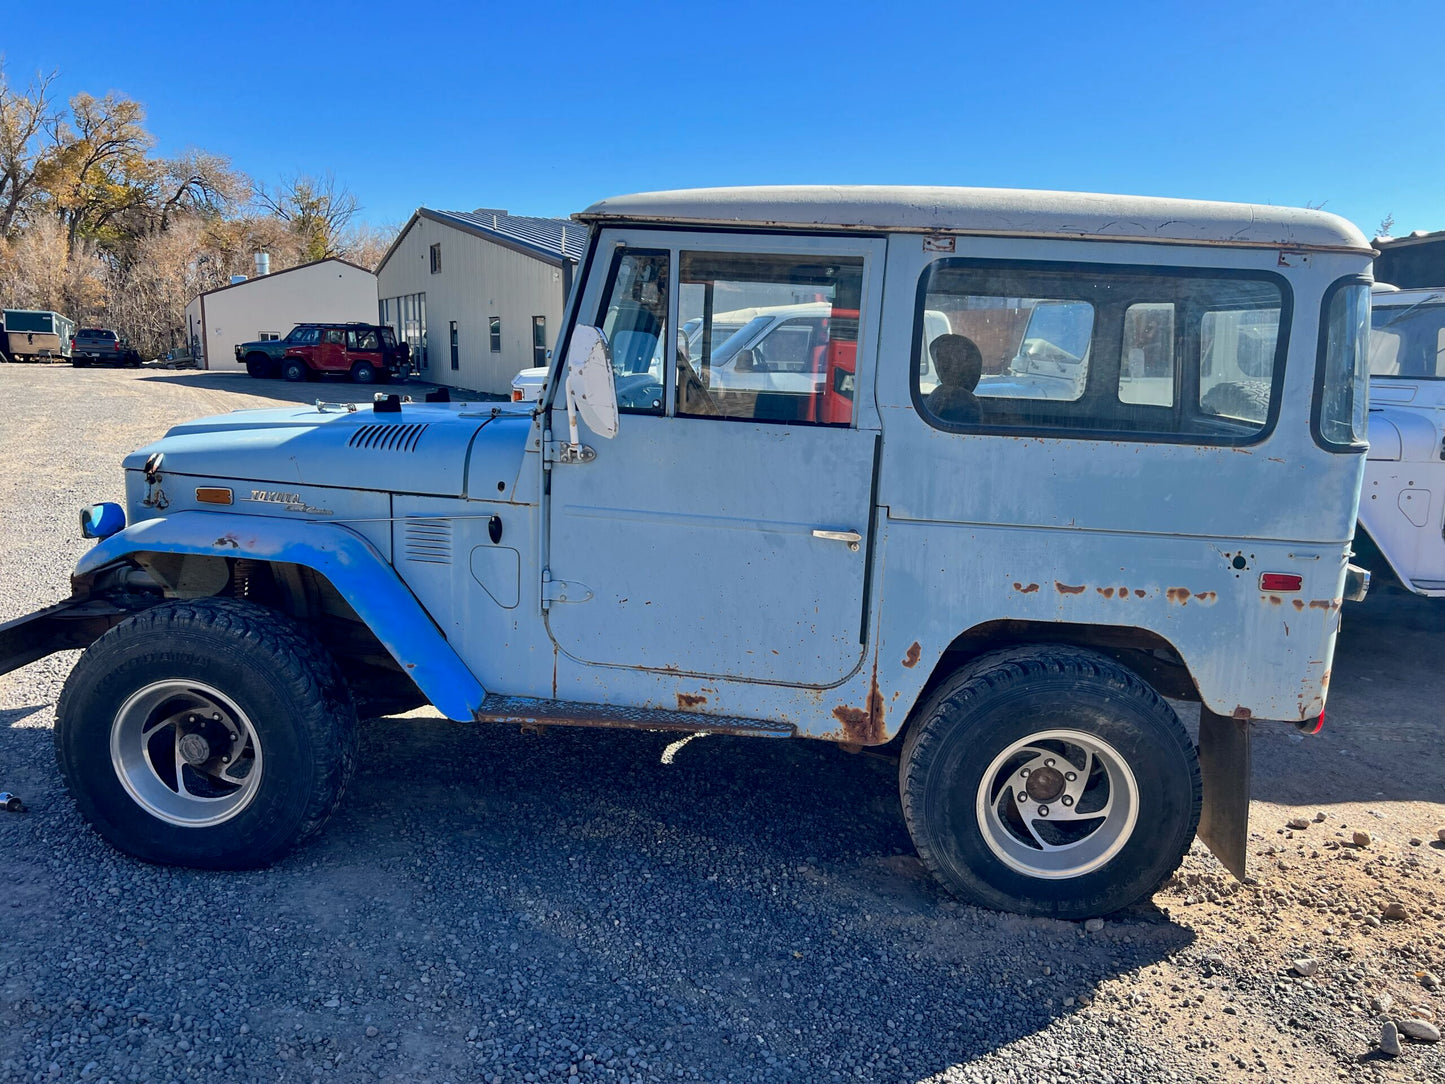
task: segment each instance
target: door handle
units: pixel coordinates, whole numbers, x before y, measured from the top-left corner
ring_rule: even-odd
[[[850,530],[844,531],[821,529],[815,529],[811,532],[813,537],[823,539],[845,542],[851,551],[859,550],[862,537],[859,532]]]

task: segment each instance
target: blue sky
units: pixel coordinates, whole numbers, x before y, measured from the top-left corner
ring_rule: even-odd
[[[331,170],[359,196],[367,220],[400,222],[419,204],[448,209],[499,207],[526,214],[561,215],[621,192],[697,185],[819,182],[949,184],[1105,191],[1326,207],[1372,232],[1391,213],[1398,233],[1445,228],[1445,69],[1436,56],[1445,28],[1445,2],[1177,3],[791,3],[664,4],[307,2],[84,4],[9,4],[0,43],[11,82],[58,67],[63,92],[118,90],[143,101],[163,152],[195,145],[226,154],[257,179]]]

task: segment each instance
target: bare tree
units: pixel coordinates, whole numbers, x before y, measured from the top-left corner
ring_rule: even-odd
[[[360,209],[356,196],[329,171],[320,177],[297,175],[285,178],[273,188],[259,183],[255,189],[255,200],[261,208],[288,224],[301,245],[303,257],[309,261],[339,255],[342,237]]]
[[[400,231],[401,225],[394,223],[377,226],[363,223],[348,229],[340,239],[338,255],[354,263],[374,272]]]
[[[1388,212],[1380,222],[1377,229],[1376,236],[1381,237],[1390,237],[1395,221],[1393,214]]]
[[[15,226],[22,208],[36,189],[36,174],[46,155],[44,135],[57,121],[51,94],[51,87],[59,73],[37,74],[22,92],[11,88],[0,63],[0,236],[8,235]]]

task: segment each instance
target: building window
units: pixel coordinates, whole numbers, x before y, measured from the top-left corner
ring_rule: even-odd
[[[457,321],[450,321],[450,355],[451,369],[455,371],[459,370],[459,343],[458,326]]]
[[[543,367],[547,365],[546,332],[546,316],[532,316],[534,366]]]
[[[274,341],[279,339],[279,335],[265,332],[260,332],[258,341]]]
[[[435,243],[430,246],[430,273],[435,274],[440,273],[442,269],[441,254],[441,243]]]
[[[501,329],[501,318],[497,316],[491,316],[488,321],[489,329],[490,351],[494,353],[500,353],[502,348]]]

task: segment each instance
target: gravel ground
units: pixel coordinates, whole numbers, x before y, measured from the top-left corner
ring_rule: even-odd
[[[116,854],[85,827],[60,787],[52,752],[53,707],[75,654],[56,655],[0,679],[0,787],[23,794],[30,812],[0,816],[0,1081],[66,1080],[747,1081],[1214,1081],[1445,1081],[1442,1045],[1405,1038],[1398,1059],[1373,1050],[1384,1023],[1445,1015],[1444,975],[1445,761],[1441,747],[1445,605],[1385,591],[1347,613],[1325,734],[1315,739],[1272,728],[1257,739],[1252,884],[1237,885],[1199,845],[1153,903],[1109,918],[1102,928],[995,914],[951,902],[921,870],[899,816],[895,763],[815,743],[708,737],[667,752],[670,736],[551,729],[541,736],[449,723],[426,712],[364,723],[361,769],[338,814],[320,839],[266,872],[222,874],[149,867]],[[0,366],[0,617],[14,616],[64,596],[70,567],[88,545],[75,537],[75,508],[120,495],[118,458],[180,419],[278,398],[351,398],[353,388],[301,388],[214,374]]]

